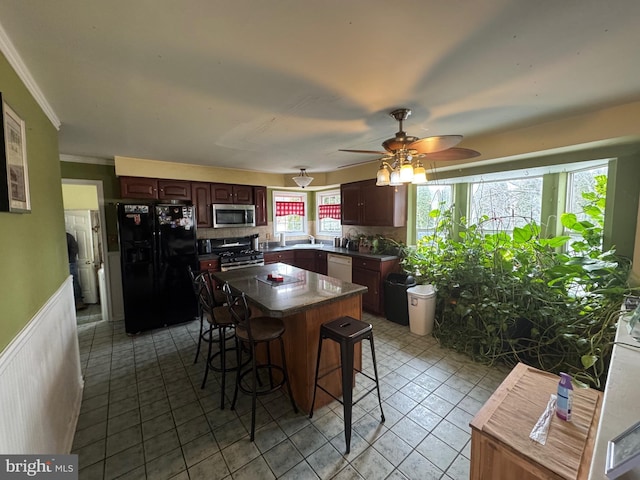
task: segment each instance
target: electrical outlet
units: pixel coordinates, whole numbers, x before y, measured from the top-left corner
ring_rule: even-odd
[[[266,240],[270,240],[271,236],[271,235],[268,231],[266,234]]]

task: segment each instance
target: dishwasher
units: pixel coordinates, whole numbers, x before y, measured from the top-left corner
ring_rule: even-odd
[[[343,281],[352,282],[352,258],[348,256],[332,254],[327,254],[327,275],[330,277],[336,278]]]

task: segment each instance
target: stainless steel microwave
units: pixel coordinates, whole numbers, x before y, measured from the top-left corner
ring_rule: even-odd
[[[213,204],[212,208],[213,228],[244,227],[255,227],[255,205]]]

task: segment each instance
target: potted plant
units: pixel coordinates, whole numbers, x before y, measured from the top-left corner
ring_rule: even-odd
[[[403,261],[404,270],[437,287],[438,294],[434,335],[442,345],[464,353],[483,363],[501,362],[511,366],[521,361],[547,371],[571,373],[576,381],[603,388],[621,305],[630,290],[627,284],[629,261],[616,255],[615,250],[601,251],[601,225],[604,202],[596,195],[585,208],[589,220],[578,221],[572,213],[563,215],[563,225],[581,237],[572,244],[572,254],[560,252],[559,248],[571,241],[569,236],[543,238],[539,227],[532,221],[509,232],[485,233],[482,226],[489,218],[481,218],[477,224],[460,224],[460,237],[454,238],[451,212],[433,212],[439,218],[438,229],[434,234],[418,241]]]

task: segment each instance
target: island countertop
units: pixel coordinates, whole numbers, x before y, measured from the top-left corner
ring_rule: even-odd
[[[244,292],[249,300],[261,309],[264,314],[278,318],[286,317],[313,308],[345,299],[357,295],[361,295],[367,291],[367,287],[347,282],[282,263],[276,263],[267,265],[240,269],[224,272],[211,272],[217,282],[223,283],[228,282],[232,288]],[[273,282],[266,279],[270,273],[278,273],[284,276],[284,282]]]

